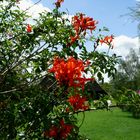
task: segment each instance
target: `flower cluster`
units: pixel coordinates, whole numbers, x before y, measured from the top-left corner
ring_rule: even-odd
[[[74,111],[82,110],[86,110],[90,107],[87,105],[85,105],[86,100],[87,101],[86,97],[83,97],[79,95],[81,94],[76,94],[74,95],[69,97],[68,101],[72,107],[73,107]]]
[[[49,71],[49,72],[54,73],[56,79],[59,83],[61,85],[65,85],[67,87],[80,87],[84,88],[85,82],[89,80],[91,80],[91,78],[85,79],[87,78],[82,77],[82,73],[83,73],[85,68],[87,65],[86,63],[85,65],[83,61],[78,59],[77,61],[76,59],[72,57],[68,58],[68,59],[66,62],[64,59],[56,57],[54,61],[53,66]]]
[[[51,126],[51,128],[47,131],[45,131],[43,135],[46,137],[52,138],[56,138],[65,139],[63,140],[67,139],[67,138],[71,131],[73,127],[72,125],[68,124],[65,123],[63,118],[62,120],[60,120],[59,126],[54,126],[56,125]]]
[[[88,17],[84,17],[83,13],[82,15],[81,13],[80,16],[77,16],[77,15],[73,17],[72,22],[72,24],[75,30],[77,35],[78,35],[82,32],[84,31],[85,33],[88,28],[90,31],[95,30],[97,22],[98,21],[93,20],[93,18]]]
[[[114,38],[112,34],[111,36],[106,36],[102,39],[100,39],[100,43],[103,44],[104,43],[110,46],[113,41]],[[113,44],[112,47],[113,49]]]
[[[75,32],[75,36],[71,36],[70,38],[71,40],[70,45],[72,45],[75,41],[79,39],[79,36],[82,32],[84,36],[86,35],[86,31],[89,30],[92,32],[92,30],[95,30],[96,26],[96,25],[98,22],[94,20],[92,19],[94,18],[87,17],[82,14],[78,15],[77,15],[72,18],[72,24],[74,28]]]

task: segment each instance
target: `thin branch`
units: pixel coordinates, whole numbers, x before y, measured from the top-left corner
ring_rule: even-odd
[[[55,83],[54,81],[52,85],[48,87],[48,90],[52,87],[58,82],[56,80]]]
[[[37,54],[38,53],[36,52],[41,53],[39,52],[38,51],[44,47],[47,43],[44,43],[43,45],[34,52],[24,59],[23,59],[19,61],[13,66],[10,68],[5,70],[1,75],[5,75],[8,71],[13,69],[20,65],[25,61],[28,59],[29,59]]]
[[[79,128],[83,125],[85,118],[85,113],[83,111],[83,116],[81,124],[80,123]]]
[[[1,94],[9,93],[17,91],[19,89],[14,89],[10,90],[1,92],[0,93]]]
[[[38,1],[23,11],[23,13],[27,11],[42,1],[43,0],[40,0]]]
[[[111,47],[109,46],[107,53],[107,55],[108,55]]]

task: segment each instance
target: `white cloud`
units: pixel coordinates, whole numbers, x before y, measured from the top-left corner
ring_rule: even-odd
[[[50,12],[51,10],[48,8],[42,5],[41,3],[35,4],[34,3],[32,0],[23,0],[19,1],[18,7],[19,6],[21,10],[25,10],[29,8],[29,10],[27,10],[28,15],[33,17],[29,19],[28,22],[33,22],[32,19],[37,19],[39,17],[39,13],[43,12],[44,11]]]
[[[114,54],[114,53],[118,56],[122,56],[122,58],[126,58],[124,57],[128,55],[131,48],[135,49],[133,50],[138,50],[140,46],[139,38],[138,37],[134,37],[134,38],[124,35],[120,35],[120,36],[115,37],[113,41],[114,47],[112,50],[111,48],[109,52],[110,54]],[[106,45],[102,45],[101,47],[100,45],[99,51],[103,52],[101,51],[103,51],[107,52],[108,50],[108,46]]]
[[[128,54],[130,50],[130,48],[133,48],[134,50],[138,50],[140,46],[139,43],[139,38],[137,37],[134,38],[123,35],[119,35],[121,36],[115,37],[114,42],[114,50],[113,48],[112,53],[116,53],[118,55],[122,56],[124,58],[127,54],[128,56]]]
[[[62,16],[64,17],[62,18],[67,19],[71,22],[72,20],[73,15],[69,15],[67,14]]]
[[[35,5],[34,4],[32,1],[33,0],[21,0],[19,6],[22,10],[26,10],[27,8],[31,7],[28,11],[29,15],[30,15],[34,18],[38,18],[39,14],[40,13],[44,11],[46,11],[50,12],[51,10],[49,8],[45,7],[40,3],[39,3]]]
[[[39,17],[39,13],[43,12],[44,11],[50,12],[52,11],[48,8],[44,6],[40,3],[36,4],[31,0],[21,0],[20,2],[19,0],[18,6],[19,6],[21,10],[25,10],[29,8],[30,9],[28,10],[27,11],[28,15],[32,17],[33,18],[29,18],[27,22],[34,24],[33,20],[31,19],[37,19]],[[71,15],[67,15],[67,14],[62,17],[70,19],[69,20],[70,22],[73,16]],[[30,8],[28,7],[32,7]]]

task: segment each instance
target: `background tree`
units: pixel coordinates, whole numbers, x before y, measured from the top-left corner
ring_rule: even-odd
[[[129,16],[131,16],[133,20],[138,22],[138,33],[140,36],[140,10],[139,12],[140,5],[140,1],[138,1],[137,0],[136,5],[137,6],[129,8],[131,12],[130,11]]]
[[[125,59],[120,59],[120,62],[118,66],[118,70],[115,76],[115,79],[110,82],[113,83],[113,88],[116,89],[122,89],[124,87],[128,89],[131,89],[136,91],[137,90],[140,88],[140,82],[139,80],[140,76],[139,78],[140,72],[140,52],[136,52],[135,50],[131,48],[129,53],[126,57]],[[123,84],[123,85],[121,84],[122,82]]]

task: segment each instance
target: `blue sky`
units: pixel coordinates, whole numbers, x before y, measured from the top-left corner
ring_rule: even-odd
[[[80,12],[84,13],[89,16],[90,16],[99,21],[99,27],[105,26],[109,28],[111,34],[113,34],[116,36],[122,35],[126,35],[130,37],[136,37],[137,35],[137,22],[132,22],[130,16],[126,16],[126,14],[128,14],[130,12],[129,7],[135,7],[136,5],[136,0],[64,0],[64,2],[61,7],[61,10],[66,11],[66,9],[68,10],[70,15],[74,15],[75,13]],[[56,1],[54,0],[43,0],[40,2],[44,5],[43,6],[53,9],[54,5],[52,3]],[[37,2],[37,0],[33,0],[33,2]]]
[[[136,51],[140,48],[137,32],[137,22],[132,22],[132,20],[130,16],[125,16],[130,12],[129,8],[131,7],[131,8],[136,6],[136,2],[140,0],[64,0],[60,9],[63,11],[68,11],[71,16],[75,15],[77,12],[81,12],[91,17],[99,22],[98,26],[99,28],[104,26],[109,28],[110,32],[109,31],[110,36],[112,33],[115,37],[114,42],[114,48],[111,52],[111,54],[114,53],[125,58],[126,55],[128,55],[130,48],[134,48]],[[57,1],[55,0],[41,0],[41,2],[36,5],[32,7],[33,4],[40,0],[20,0],[20,4],[19,5],[22,10],[24,10],[27,8],[31,6],[32,8],[28,10],[28,13],[34,18],[38,18],[38,13],[40,13],[45,10],[49,11],[53,9],[54,7],[53,3]],[[98,49],[101,51],[105,51],[108,47],[102,46]],[[32,20],[29,20],[28,23],[31,24],[33,23]],[[92,50],[90,43],[87,47]]]

